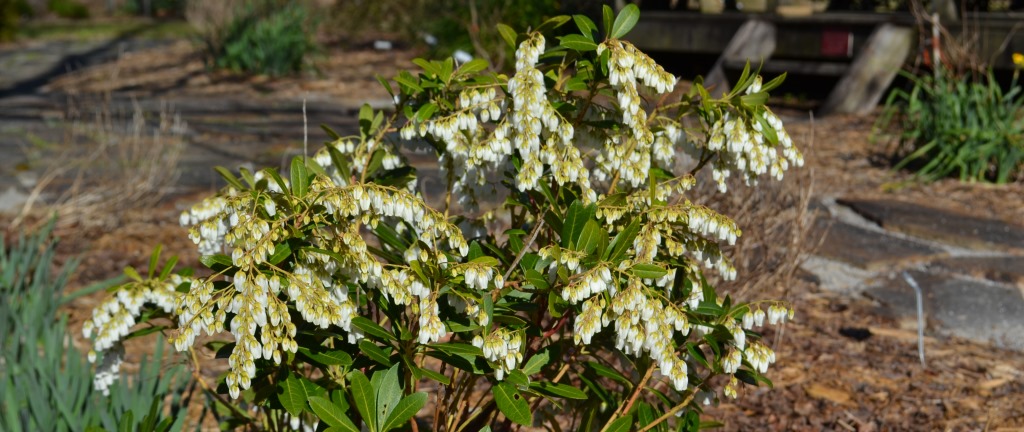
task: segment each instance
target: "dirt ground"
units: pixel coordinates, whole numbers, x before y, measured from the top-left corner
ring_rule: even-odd
[[[750,295],[785,295],[798,312],[795,319],[779,331],[767,335],[777,350],[777,362],[767,375],[775,382],[775,389],[747,389],[736,402],[726,401],[707,409],[707,417],[726,422],[726,430],[961,430],[1024,431],[1024,355],[969,341],[946,338],[926,338],[926,365],[919,363],[915,329],[880,315],[872,301],[823,291],[809,281],[799,281],[792,286],[755,292]],[[328,55],[320,65],[320,74],[297,79],[239,78],[226,74],[208,72],[192,46],[182,41],[163,53],[128,53],[118,62],[82,70],[50,82],[48,92],[134,92],[139,95],[158,94],[174,82],[176,92],[195,95],[237,93],[266,98],[328,97],[354,101],[387,98],[372,76],[375,72],[387,77],[410,65],[414,53],[365,51]],[[894,196],[902,199],[970,207],[990,217],[1018,221],[1024,213],[1024,183],[998,187],[949,181],[927,184],[914,183],[908,174],[890,171],[885,145],[871,143],[869,137],[875,117],[838,116],[812,120],[804,113],[786,111],[786,116],[807,119],[791,121],[788,129],[807,157],[806,169],[814,179],[814,195]],[[162,243],[166,254],[179,254],[183,265],[197,266],[198,256],[184,229],[177,226],[178,212],[209,192],[202,190],[126,216],[122,225],[114,230],[65,228],[60,234],[62,258],[77,256],[82,260],[73,285],[79,287],[120,274],[125,266],[145,267],[152,247]],[[80,323],[100,298],[93,296],[76,300],[71,309],[72,321]]]

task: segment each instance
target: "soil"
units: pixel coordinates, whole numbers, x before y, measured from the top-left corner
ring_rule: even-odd
[[[707,418],[726,422],[725,430],[1024,430],[1024,357],[1018,352],[997,349],[985,343],[953,338],[926,338],[924,366],[918,357],[916,328],[879,312],[878,305],[863,297],[824,291],[811,281],[797,281],[795,285],[746,293],[751,297],[785,296],[798,312],[795,319],[777,332],[767,333],[777,352],[777,362],[767,376],[774,381],[774,389],[746,389],[737,401],[725,401],[707,408]],[[319,74],[292,78],[240,78],[231,74],[208,71],[194,46],[183,41],[159,52],[127,53],[118,61],[87,68],[52,80],[44,90],[55,93],[113,92],[153,98],[173,91],[175,95],[216,95],[273,100],[323,97],[349,102],[388,99],[372,75],[393,76],[398,69],[411,67],[411,51],[328,51],[320,61]],[[908,173],[893,172],[885,144],[872,144],[870,134],[876,116],[835,116],[817,120],[805,113],[780,110],[789,120],[788,130],[805,154],[815,196],[882,196],[970,209],[991,218],[1018,222],[1024,211],[1024,183],[999,186],[942,181],[929,184],[916,183]],[[156,207],[126,215],[117,230],[62,229],[61,258],[81,257],[72,289],[119,275],[126,266],[145,268],[153,245],[163,244],[165,254],[179,254],[182,265],[198,267],[198,254],[177,222],[179,211],[208,193],[203,191],[190,195],[179,195]],[[77,327],[100,299],[96,295],[76,300],[69,311]]]

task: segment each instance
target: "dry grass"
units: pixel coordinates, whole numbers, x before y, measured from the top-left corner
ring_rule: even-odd
[[[185,144],[184,137],[186,126],[167,104],[151,119],[136,102],[126,112],[113,109],[108,98],[99,108],[83,112],[71,108],[64,120],[64,142],[60,153],[51,156],[51,161],[9,229],[36,224],[52,215],[57,216],[58,230],[70,227],[88,227],[113,228],[123,223],[126,212],[151,206],[158,202],[178,177],[177,164]]]

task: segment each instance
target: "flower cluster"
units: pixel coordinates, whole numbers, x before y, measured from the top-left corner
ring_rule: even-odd
[[[604,144],[604,151],[596,158],[597,166],[596,178],[601,181],[611,178],[615,181],[622,180],[635,189],[648,181],[652,160],[652,151],[659,160],[671,161],[671,146],[680,136],[675,134],[679,129],[665,131],[657,146],[655,137],[648,125],[648,114],[644,107],[640,92],[641,86],[645,86],[654,94],[663,94],[673,90],[677,79],[654,62],[651,58],[626,41],[610,40],[598,45],[598,54],[609,50],[609,83],[615,90],[622,123],[630,130],[630,135],[620,134],[608,136]]]
[[[789,165],[802,166],[804,162],[802,153],[794,146],[791,138],[785,130],[781,120],[770,110],[765,107],[758,117],[751,119],[739,117],[727,112],[711,126],[706,148],[717,154],[712,173],[721,193],[727,191],[726,180],[734,172],[741,174],[748,185],[756,184],[758,177],[768,172],[776,180],[781,180]],[[746,94],[759,93],[761,86],[761,79],[758,75],[752,85],[747,88]],[[775,137],[778,146],[772,144],[769,135]]]
[[[319,178],[310,184],[309,203],[294,207],[323,206],[324,212],[318,218],[329,218],[333,223],[309,225],[309,236],[314,248],[294,252],[295,264],[291,272],[263,265],[291,235],[287,224],[316,222],[298,212],[280,212],[275,201],[279,194],[270,191],[215,198],[221,211],[215,213],[190,210],[189,222],[196,215],[207,216],[191,228],[196,242],[231,250],[232,265],[237,269],[231,276],[231,288],[216,290],[211,280],[194,281],[190,289],[178,302],[179,332],[174,341],[179,350],[192,345],[196,336],[204,332],[213,334],[227,327],[235,338],[236,345],[229,357],[230,370],[226,379],[231,396],[235,397],[250,385],[255,373],[255,362],[262,358],[279,364],[284,352],[295,352],[298,347],[295,341],[296,328],[287,307],[292,303],[303,320],[321,327],[336,326],[347,332],[352,342],[363,336],[351,324],[358,307],[349,294],[350,284],[378,289],[394,303],[419,306],[419,342],[424,343],[439,341],[447,332],[438,315],[437,296],[420,280],[402,268],[386,268],[370,251],[360,232],[360,225],[376,226],[382,218],[402,219],[411,223],[421,243],[434,247],[444,245],[463,256],[469,251],[458,227],[448,223],[442,215],[426,207],[420,199],[403,190],[369,184],[339,186],[330,179]],[[444,256],[435,250],[412,252],[417,255]],[[227,227],[218,231],[208,230],[206,226]],[[210,204],[200,203],[197,208],[206,209]],[[473,279],[487,281],[487,274]]]
[[[120,341],[128,335],[142,313],[143,306],[149,304],[167,313],[172,313],[181,294],[176,291],[177,286],[191,281],[175,274],[164,280],[149,280],[135,282],[120,288],[115,295],[109,297],[93,310],[92,317],[83,324],[83,335],[88,339],[95,333],[92,349],[88,352],[88,360],[94,364],[99,356],[104,362],[98,367],[94,386],[106,394],[110,385],[118,376],[118,371],[125,351]]]
[[[484,357],[495,370],[495,378],[500,381],[511,371],[516,369],[523,359],[522,348],[523,342],[521,333],[502,328],[498,328],[488,334],[475,336],[471,343],[475,346],[482,349]]]

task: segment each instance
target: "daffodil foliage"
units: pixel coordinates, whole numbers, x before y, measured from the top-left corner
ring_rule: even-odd
[[[803,159],[776,115],[763,104],[781,78],[766,83],[748,68],[728,95],[713,99],[698,78],[688,87],[623,38],[637,21],[637,7],[629,5],[616,16],[608,8],[601,29],[586,16],[558,17],[522,33],[502,25],[499,30],[515,53],[515,69],[507,75],[490,71],[485,62],[415,61],[422,70],[381,81],[395,99],[393,111],[361,110],[359,135],[343,137],[328,130],[333,139],[313,155],[294,159],[286,176],[272,169],[234,174],[221,169],[229,185],[181,215],[212,276],[150,275],[123,286],[98,309],[85,331],[97,333],[94,355],[111,356],[140,317],[171,316],[177,326],[170,332],[178,350],[192,350],[198,338],[228,332],[233,342],[214,347],[227,362],[218,397],[264,410],[259,416],[240,409],[232,421],[373,431],[409,427],[454,431],[546,424],[570,430],[691,430],[700,427],[700,404],[738,395],[741,384],[771,383],[763,375],[776,356],[756,330],[792,317],[792,310],[778,301],[738,304],[707,282],[734,278],[737,272],[724,250],[741,239],[741,226],[707,206],[692,192],[699,181],[715,181],[723,194],[732,175],[752,186],[764,177],[778,178]],[[412,142],[436,157],[446,192],[433,208],[417,190],[417,176],[402,150]],[[411,420],[428,401],[434,409]],[[108,384],[112,373],[104,368],[102,383]]]

